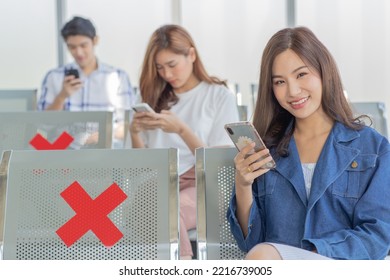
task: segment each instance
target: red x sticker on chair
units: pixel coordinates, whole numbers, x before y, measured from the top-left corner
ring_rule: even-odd
[[[126,199],[127,195],[114,183],[93,200],[77,181],[75,181],[60,194],[64,199],[77,214],[56,231],[58,235],[69,248],[72,245],[90,230],[97,236],[106,247],[110,247],[114,245],[123,237],[122,233],[107,216],[110,213]]]
[[[64,132],[52,143],[48,142],[42,135],[38,133],[31,139],[29,143],[37,150],[65,150],[72,143],[74,139],[71,135],[66,132]]]

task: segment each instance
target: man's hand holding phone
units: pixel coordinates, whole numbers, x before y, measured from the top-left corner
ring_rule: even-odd
[[[69,97],[79,90],[82,86],[82,82],[79,76],[79,73],[77,69],[65,69],[64,75],[63,87],[61,93],[60,93],[64,99]]]

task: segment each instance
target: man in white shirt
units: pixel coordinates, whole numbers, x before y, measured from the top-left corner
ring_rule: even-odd
[[[75,62],[65,65],[49,71],[45,77],[42,84],[42,90],[38,106],[38,110],[56,110],[79,111],[110,111],[114,112],[114,140],[123,139],[124,132],[123,129],[124,111],[130,109],[135,99],[132,87],[127,74],[122,70],[100,62],[96,57],[94,49],[98,42],[95,28],[90,20],[79,17],[75,17],[65,24],[61,31],[62,36]],[[92,143],[97,141],[97,132],[89,137],[86,141]],[[69,75],[65,75],[65,70],[73,69]]]

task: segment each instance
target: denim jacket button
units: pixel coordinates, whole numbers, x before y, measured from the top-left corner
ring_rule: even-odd
[[[351,164],[352,169],[353,168],[357,168],[358,167],[358,163],[355,161],[354,160]]]

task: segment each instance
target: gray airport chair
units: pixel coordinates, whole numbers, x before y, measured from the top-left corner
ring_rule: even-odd
[[[178,154],[176,149],[129,149],[125,150],[97,149],[95,150],[13,151],[4,152],[0,170],[0,239],[3,259],[17,259],[30,260],[43,259],[56,260],[70,259],[137,260],[178,259]],[[91,229],[72,243],[66,243],[62,235],[56,232],[67,222],[81,213],[77,208],[87,204],[86,199],[76,193],[72,197],[80,204],[73,204],[61,196],[75,182],[80,185],[91,199],[98,200],[99,195],[115,182],[127,197],[113,207],[107,217],[123,235],[117,242],[108,245]],[[101,205],[111,203],[115,198],[111,195],[100,200]],[[88,222],[96,220],[98,225],[103,224],[100,217],[88,218]],[[68,234],[78,231],[78,227],[67,227]],[[87,210],[96,209],[89,206]]]
[[[50,143],[52,144],[65,132],[74,138],[67,149],[82,149],[111,148],[112,140],[112,112],[80,112],[58,111],[36,111],[34,112],[0,112],[0,153],[4,150],[21,150],[25,149],[29,150],[36,149],[29,143],[38,133]],[[87,138],[95,132],[98,132],[98,138],[97,143],[91,144],[86,144]]]
[[[0,112],[15,112],[32,111],[36,110],[37,98],[37,89],[0,89]]]
[[[356,115],[365,114],[372,118],[372,122],[373,120],[372,127],[375,129],[384,136],[388,138],[387,116],[387,112],[386,110],[385,103],[381,102],[351,102],[352,108],[355,114]],[[369,125],[369,123],[366,124]]]
[[[224,259],[228,260],[235,259],[244,259],[244,253],[238,247],[230,231],[230,226],[226,218],[226,215],[231,196],[235,173],[233,160],[237,152],[236,148],[200,148],[196,149],[196,174],[197,196],[197,255],[199,260],[215,260]]]

